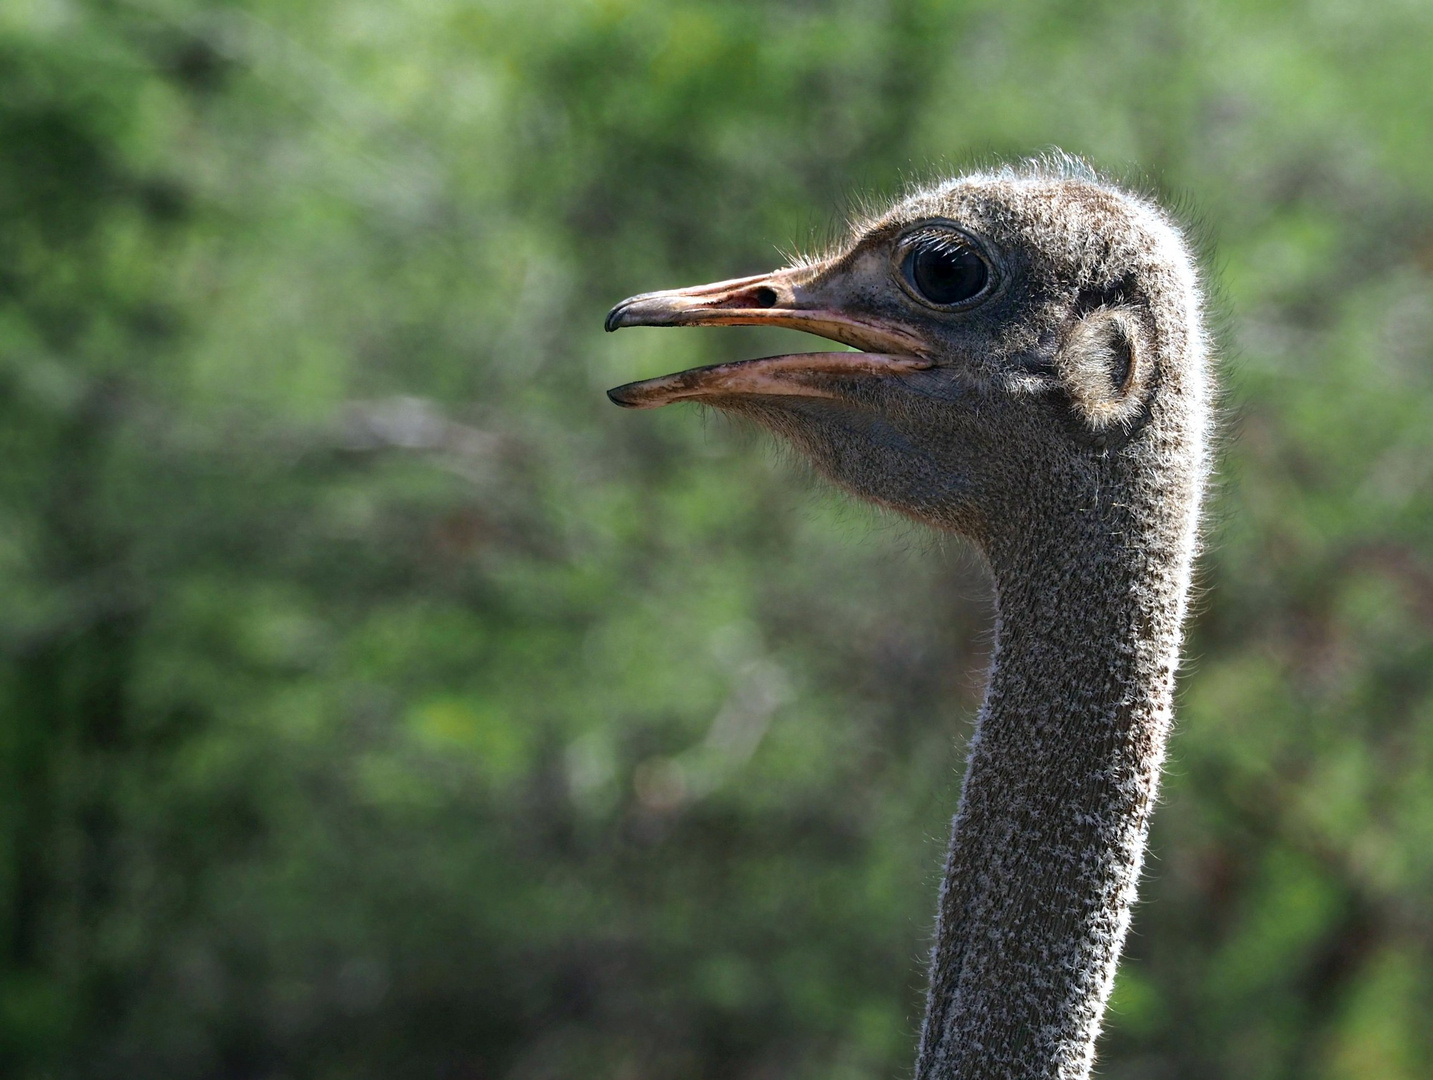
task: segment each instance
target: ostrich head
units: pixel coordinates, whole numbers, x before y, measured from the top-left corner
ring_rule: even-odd
[[[634,297],[611,310],[607,329],[638,325],[766,324],[806,330],[864,351],[794,354],[700,368],[613,389],[611,399],[633,409],[690,399],[752,419],[795,443],[829,476],[859,496],[969,537],[986,553],[996,583],[995,655],[969,759],[941,894],[916,1080],[973,1080],[977,1077],[1088,1078],[1100,1021],[1128,923],[1171,716],[1172,694],[1206,467],[1208,374],[1195,270],[1178,230],[1154,204],[1102,181],[1075,163],[1059,160],[960,178],[916,193],[856,229],[834,253],[765,275]]]
[[[608,394],[619,405],[641,409],[689,399],[750,418],[796,443],[831,478],[861,497],[971,537],[989,551],[1020,540],[1034,515],[1073,512],[1102,484],[1139,483],[1172,442],[1198,441],[1205,414],[1197,290],[1192,265],[1176,230],[1154,205],[1100,181],[1076,163],[1064,159],[953,180],[910,195],[887,212],[858,225],[835,252],[764,275],[632,297],[610,311],[606,329],[643,325],[761,324],[801,329],[863,350],[786,355],[700,368],[616,388]]]

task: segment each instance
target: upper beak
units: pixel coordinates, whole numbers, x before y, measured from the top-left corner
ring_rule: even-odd
[[[626,326],[729,325],[771,325],[801,330],[868,351],[799,353],[704,367],[618,387],[607,392],[612,401],[625,407],[651,408],[679,400],[756,395],[836,396],[831,377],[904,374],[934,366],[921,355],[923,341],[910,331],[883,320],[847,313],[823,299],[823,290],[812,285],[812,270],[788,270],[683,289],[643,294],[622,301],[608,313],[604,327],[610,332]]]

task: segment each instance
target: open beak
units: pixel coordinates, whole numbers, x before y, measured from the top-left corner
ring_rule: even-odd
[[[606,316],[605,329],[610,332],[626,326],[767,325],[798,329],[866,351],[798,353],[703,367],[626,385],[607,391],[612,402],[628,408],[651,408],[677,401],[759,395],[770,396],[838,397],[837,383],[854,378],[900,375],[934,366],[921,355],[922,341],[908,330],[868,316],[851,315],[823,301],[821,290],[810,286],[811,270],[788,270],[683,289],[643,294],[622,301]]]

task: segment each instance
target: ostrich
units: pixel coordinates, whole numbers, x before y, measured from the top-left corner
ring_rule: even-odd
[[[1160,208],[1097,177],[1079,162],[1061,157],[954,179],[911,194],[885,213],[857,225],[837,250],[769,274],[632,297],[610,311],[605,329],[644,325],[764,324],[799,329],[863,350],[794,354],[705,367],[617,387],[608,396],[626,408],[648,408],[690,399],[752,420],[793,443],[836,483],[861,497],[972,541],[990,567],[996,594],[995,648],[944,865],[916,1080],[1086,1078],[1129,921],[1171,718],[1172,693],[1207,470],[1211,382],[1195,266],[1178,229]]]

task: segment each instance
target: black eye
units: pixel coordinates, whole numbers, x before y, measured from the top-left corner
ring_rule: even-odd
[[[916,293],[930,303],[939,306],[955,305],[975,297],[984,290],[989,278],[989,270],[984,260],[966,245],[946,241],[934,242],[927,241],[913,248],[904,261],[903,272]]]

